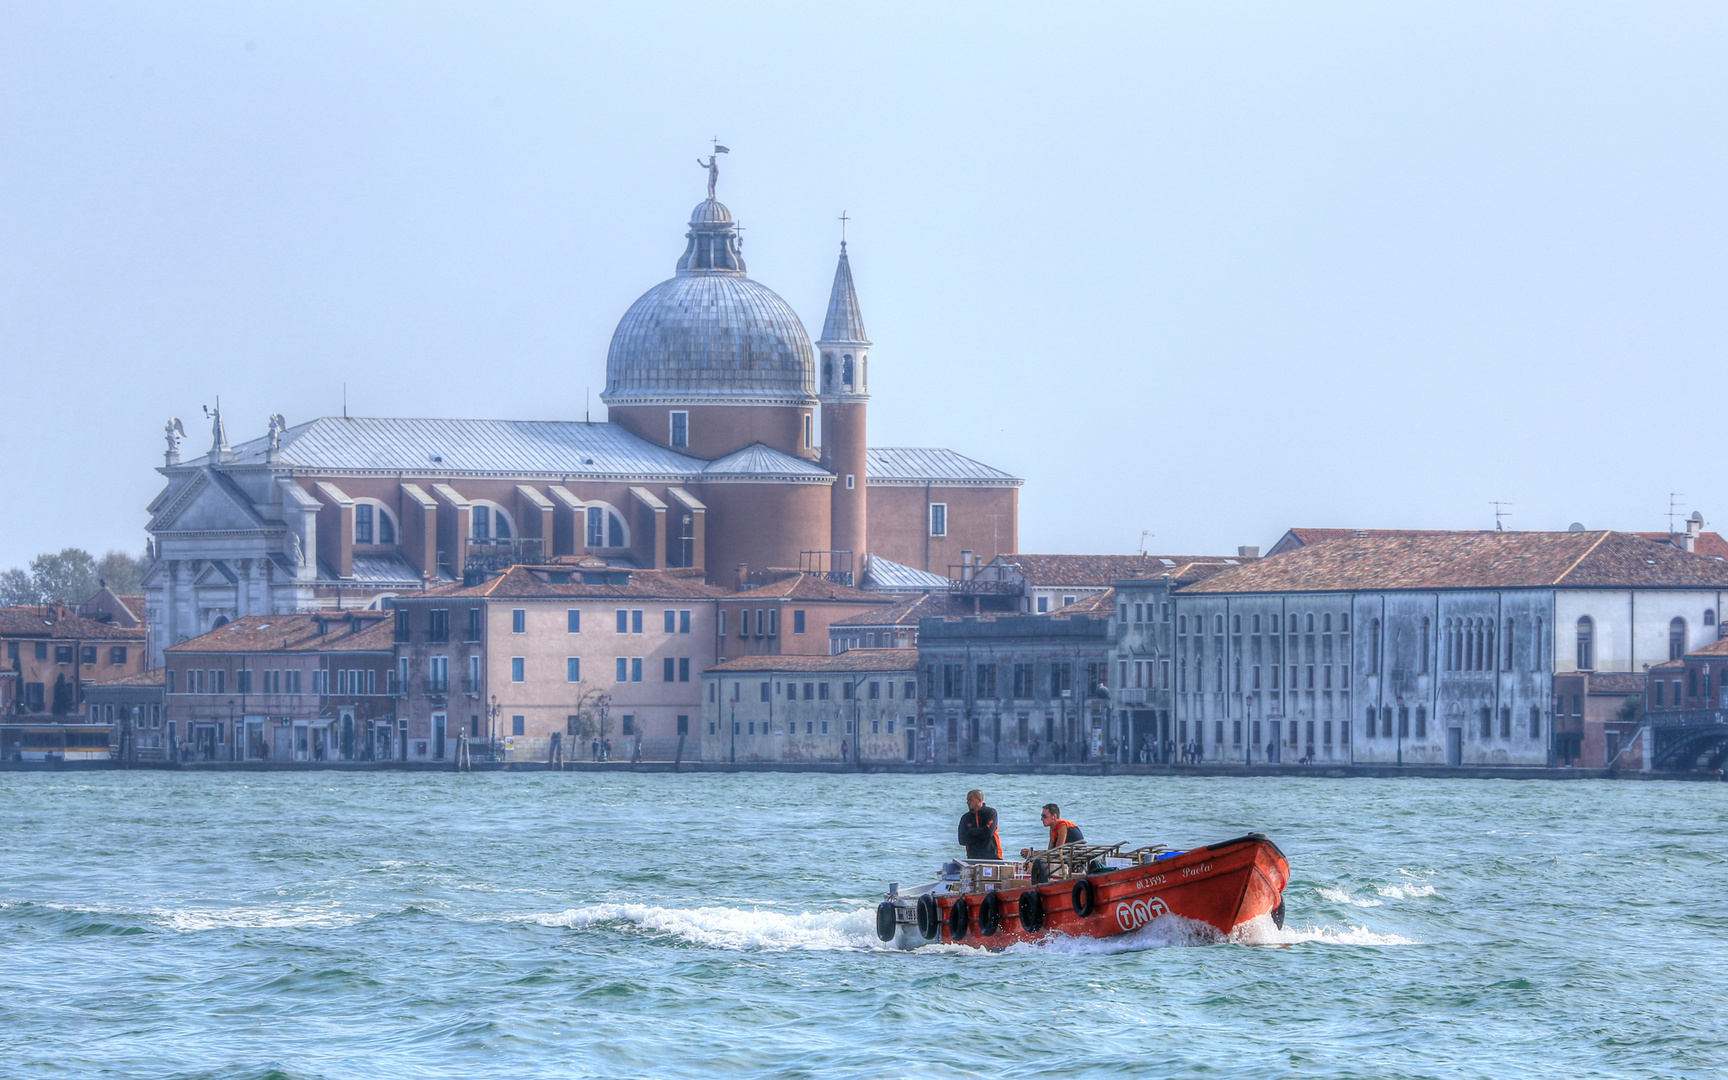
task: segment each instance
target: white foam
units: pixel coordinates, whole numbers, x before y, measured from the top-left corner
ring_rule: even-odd
[[[1237,944],[1261,946],[1277,946],[1312,943],[1353,946],[1395,946],[1416,944],[1413,940],[1399,935],[1380,933],[1356,926],[1335,927],[1330,925],[1301,927],[1288,924],[1282,928],[1277,927],[1268,913],[1238,927],[1227,940]]]
[[[1426,885],[1392,885],[1390,886],[1377,886],[1376,890],[1379,895],[1393,899],[1408,899],[1435,895],[1435,887]]]
[[[1353,898],[1346,890],[1326,887],[1321,887],[1317,890],[1324,899],[1336,903],[1341,903],[1364,908],[1383,906],[1383,901],[1370,898]]]
[[[529,915],[521,918],[544,925],[584,929],[608,923],[628,923],[710,947],[742,951],[796,951],[861,950],[888,948],[874,936],[874,908],[846,911],[784,913],[756,908],[707,907],[680,909],[638,904],[597,904],[556,913]]]
[[[364,913],[338,911],[328,908],[245,906],[222,909],[147,909],[142,913],[170,930],[178,932],[193,932],[216,929],[333,928],[352,925],[366,918]]]

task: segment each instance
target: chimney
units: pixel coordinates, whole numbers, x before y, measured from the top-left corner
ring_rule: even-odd
[[[735,565],[735,591],[742,592],[747,588],[748,578],[748,563],[739,563]]]
[[[1684,550],[1688,552],[1695,552],[1697,538],[1701,534],[1704,524],[1700,511],[1694,511],[1686,522],[1686,531],[1683,541]]]
[[[1259,557],[1260,549],[1256,544],[1252,546],[1238,546],[1238,557],[1246,559],[1253,559]]]

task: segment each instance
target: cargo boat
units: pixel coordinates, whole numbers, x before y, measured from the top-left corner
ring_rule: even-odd
[[[945,864],[937,881],[905,891],[892,882],[876,913],[877,938],[905,950],[941,942],[996,949],[1057,934],[1075,937],[1107,938],[1136,931],[1162,915],[1176,915],[1210,927],[1222,936],[1265,914],[1282,928],[1284,911],[1282,893],[1289,879],[1288,861],[1268,837],[1257,833],[1183,852],[1155,845],[1124,851],[1126,843],[1109,846],[1070,844],[1035,854],[1026,861],[953,860]]]

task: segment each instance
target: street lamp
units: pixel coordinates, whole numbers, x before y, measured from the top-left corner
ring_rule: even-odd
[[[488,745],[487,758],[489,762],[496,761],[496,727],[497,719],[500,709],[500,704],[495,694],[490,697],[490,706],[486,709],[487,717],[487,735]]]
[[[737,701],[735,697],[730,703],[731,727],[729,757],[729,763],[736,763],[736,739],[738,727],[736,717]]]

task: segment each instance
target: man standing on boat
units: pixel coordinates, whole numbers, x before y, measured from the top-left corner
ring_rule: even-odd
[[[958,832],[958,842],[965,847],[967,859],[1001,860],[1003,856],[998,831],[998,815],[994,809],[985,805],[981,790],[973,789],[965,795],[969,810],[960,820]]]
[[[1084,839],[1081,829],[1074,823],[1061,818],[1058,804],[1053,803],[1043,805],[1041,821],[1049,830],[1049,843],[1046,849],[1053,849],[1067,843],[1082,843]],[[1021,851],[1022,858],[1029,858],[1035,853],[1034,849],[1028,848]]]

